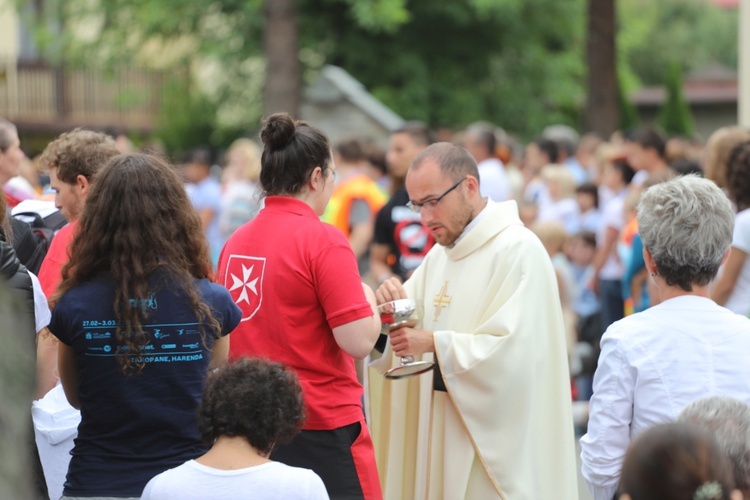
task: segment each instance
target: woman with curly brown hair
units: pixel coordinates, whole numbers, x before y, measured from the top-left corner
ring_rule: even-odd
[[[54,308],[49,328],[60,341],[58,366],[65,393],[72,406],[80,408],[82,416],[62,497],[138,497],[150,478],[206,451],[196,428],[195,413],[210,363],[222,363],[228,354],[228,334],[238,324],[240,312],[225,289],[210,282],[211,262],[199,219],[173,169],[155,157],[137,154],[116,156],[103,168],[89,195],[70,251],[71,259],[62,270],[63,280],[53,298]]]
[[[750,252],[750,141],[745,141],[735,146],[730,153],[726,171],[726,190],[731,201],[735,204],[737,211],[734,224],[734,229],[730,256],[714,285],[711,294],[712,298],[718,303],[738,314],[746,316],[750,313],[750,261],[747,257]]]
[[[321,479],[311,470],[293,467],[269,460],[269,454],[276,445],[288,443],[300,430],[305,418],[302,390],[295,374],[280,364],[256,358],[244,358],[209,377],[199,412],[199,428],[205,441],[213,446],[205,455],[157,476],[147,484],[141,500],[165,500],[175,498],[182,500],[202,500],[234,498],[305,500],[327,499],[328,495]]]

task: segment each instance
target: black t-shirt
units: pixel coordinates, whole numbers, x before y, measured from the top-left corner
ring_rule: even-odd
[[[435,242],[433,237],[420,221],[420,214],[411,211],[405,204],[410,200],[406,190],[403,186],[391,198],[388,203],[381,208],[376,217],[373,242],[379,244],[388,245],[390,249],[389,262],[393,273],[406,280],[422,261]]]
[[[203,302],[209,306],[221,327],[221,332],[206,331],[205,343],[201,339],[198,324],[187,297],[182,290],[162,288],[136,301],[131,298],[131,305],[148,309],[149,315],[144,329],[152,336],[143,353],[146,365],[140,375],[121,375],[116,358],[117,342],[115,338],[114,290],[110,279],[99,279],[68,290],[55,306],[49,328],[55,336],[74,350],[79,382],[78,392],[82,415],[64,488],[64,496],[139,496],[148,481],[156,475],[204,453],[208,448],[201,442],[197,427],[196,414],[209,364],[210,350],[217,336],[231,332],[240,321],[241,313],[226,289],[207,280],[195,280],[195,287]]]

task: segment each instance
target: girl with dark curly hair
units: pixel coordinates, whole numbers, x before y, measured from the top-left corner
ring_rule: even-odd
[[[256,218],[235,231],[223,249],[219,264],[219,276],[243,312],[243,319],[232,339],[230,357],[262,357],[288,365],[299,376],[305,398],[308,418],[302,431],[292,442],[273,451],[271,458],[292,466],[312,469],[322,478],[331,498],[379,498],[381,494],[373,447],[365,421],[362,405],[363,388],[357,380],[353,358],[362,359],[370,353],[379,335],[380,323],[372,290],[361,282],[354,253],[343,232],[320,221],[333,191],[335,166],[328,140],[321,132],[304,122],[294,121],[285,113],[268,117],[261,132],[264,148],[261,159],[260,183],[266,194],[265,207]]]
[[[300,430],[305,418],[302,390],[295,374],[280,364],[256,358],[244,358],[224,368],[209,378],[199,412],[199,427],[204,440],[213,445],[205,455],[159,475],[150,481],[143,492],[142,500],[164,500],[174,498],[185,500],[203,500],[232,498],[317,500],[329,498],[322,480],[311,470],[292,467],[268,459],[274,445],[289,443]]]
[[[750,313],[750,259],[747,258],[750,253],[750,141],[741,142],[731,150],[726,169],[726,190],[730,199],[735,205],[737,212],[734,223],[734,230],[730,256],[714,285],[711,294],[713,299],[718,303],[738,314],[746,316]]]
[[[150,478],[206,451],[196,428],[195,413],[210,363],[221,364],[227,359],[229,333],[238,324],[241,314],[224,288],[210,282],[211,263],[199,220],[175,171],[159,159],[142,154],[116,156],[104,166],[92,188],[79,221],[79,231],[70,248],[71,259],[62,270],[63,280],[55,296],[50,330],[60,341],[58,366],[64,390],[70,405],[81,409],[82,419],[70,462],[63,497],[138,497]]]

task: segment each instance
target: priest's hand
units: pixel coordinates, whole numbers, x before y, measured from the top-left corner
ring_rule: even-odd
[[[378,288],[375,293],[378,305],[396,300],[409,298],[403,286],[398,277],[392,277],[385,280]]]
[[[391,331],[389,334],[391,346],[395,354],[400,357],[407,356],[413,356],[435,351],[434,344],[434,337],[433,332],[409,327],[403,327]]]

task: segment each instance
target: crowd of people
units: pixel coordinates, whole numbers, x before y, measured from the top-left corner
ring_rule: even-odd
[[[175,165],[153,150],[134,152],[132,144],[97,131],[74,129],[53,140],[34,161],[25,158],[15,125],[0,118],[0,274],[18,304],[13,321],[36,356],[36,389],[31,411],[34,435],[29,471],[39,497],[166,498],[317,498],[578,499],[575,440],[581,437],[581,473],[594,499],[737,499],[750,494],[750,268],[750,132],[738,127],[721,128],[705,142],[665,136],[649,126],[603,138],[552,125],[524,146],[490,123],[479,122],[437,139],[423,123],[407,122],[392,132],[386,145],[364,136],[333,143],[315,126],[281,113],[265,118],[258,139],[237,139],[220,158],[208,149],[196,149]],[[416,300],[417,318],[389,330],[381,324],[381,305],[406,299]],[[395,381],[382,377],[407,356],[436,365],[428,373]],[[55,212],[68,224],[52,228]]]

